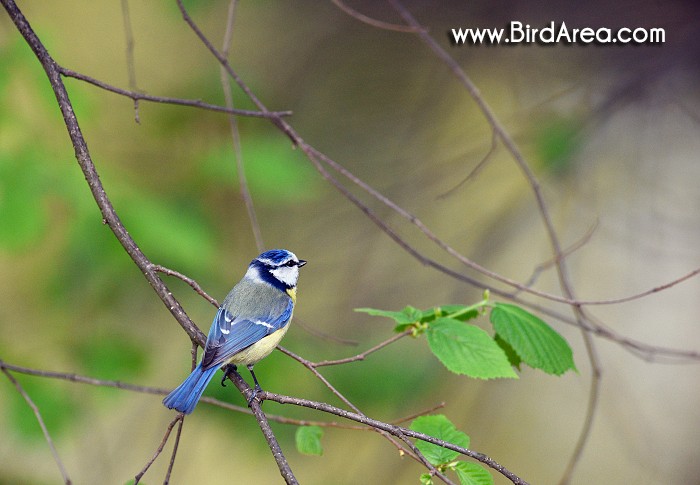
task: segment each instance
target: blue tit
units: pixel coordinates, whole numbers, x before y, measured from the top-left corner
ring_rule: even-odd
[[[264,252],[251,262],[246,273],[225,298],[214,319],[209,332],[201,361],[184,382],[170,393],[163,401],[166,407],[188,414],[192,412],[217,370],[227,365],[244,364],[249,369],[255,383],[254,394],[262,390],[253,371],[254,364],[270,354],[288,330],[296,300],[296,286],[300,268],[307,263],[288,250],[276,249]]]

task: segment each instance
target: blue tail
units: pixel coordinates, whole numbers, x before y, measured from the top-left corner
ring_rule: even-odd
[[[175,409],[186,414],[190,414],[194,409],[208,384],[211,380],[218,369],[218,366],[203,370],[200,363],[185,380],[182,384],[175,389],[163,400],[163,404],[170,409]]]

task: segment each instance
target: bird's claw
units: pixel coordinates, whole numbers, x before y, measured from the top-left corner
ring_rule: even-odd
[[[229,372],[234,371],[232,372],[237,372],[237,368],[236,366],[232,364],[228,364],[223,368],[224,372],[224,374],[221,381],[221,385],[222,387],[226,387],[226,386],[225,382],[229,374]]]
[[[249,407],[251,407],[253,401],[258,398],[258,394],[263,391],[261,387],[259,385],[255,385],[247,401],[248,408]]]

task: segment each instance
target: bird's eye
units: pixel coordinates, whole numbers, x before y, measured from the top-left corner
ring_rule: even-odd
[[[286,263],[285,262],[285,266],[289,267],[293,267],[297,265],[297,262],[293,260],[291,260]]]

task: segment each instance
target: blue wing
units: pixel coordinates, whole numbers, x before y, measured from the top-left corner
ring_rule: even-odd
[[[259,318],[234,316],[222,306],[218,311],[211,326],[207,340],[201,365],[204,370],[214,367],[218,368],[238,353],[270,334],[284,327],[291,319],[294,304],[290,297],[285,309],[279,315],[266,315]]]

